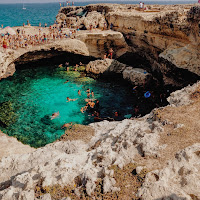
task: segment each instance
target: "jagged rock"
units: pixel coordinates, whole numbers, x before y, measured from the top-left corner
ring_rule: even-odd
[[[108,70],[109,67],[113,61],[114,60],[109,59],[105,59],[103,60],[97,60],[89,62],[87,66],[86,67],[86,71],[94,74],[101,74],[105,72],[107,70]]]
[[[139,189],[138,197],[139,197],[143,200],[150,200],[161,199],[165,200],[170,199],[176,200],[182,199],[191,200],[192,196],[199,200],[200,196],[200,175],[199,177],[200,172],[200,168],[198,163],[200,162],[200,144],[195,144],[181,151],[176,154],[176,159],[172,161],[169,161],[168,165],[163,169],[159,171],[158,170],[150,172],[147,175],[144,183],[141,189]]]
[[[111,72],[114,73],[118,74],[122,74],[124,79],[125,79],[131,82],[132,84],[137,85],[142,85],[144,82],[145,81],[146,83],[150,81],[152,78],[151,74],[146,72],[145,70],[138,68],[136,68],[130,67],[126,65],[115,60],[107,59],[103,59],[105,60],[98,60],[92,61],[86,66],[86,70],[88,73],[92,73],[97,75]]]
[[[149,62],[151,66],[152,71],[157,71],[163,75],[163,80],[165,84],[172,84],[179,87],[188,85],[191,82],[190,77],[195,74],[198,75],[193,79],[197,80],[200,75],[200,70],[199,66],[200,60],[199,47],[200,41],[199,32],[198,15],[199,7],[191,5],[170,5],[166,6],[160,5],[150,5],[146,6],[146,10],[144,11],[139,10],[137,5],[98,4],[94,4],[82,7],[87,13],[86,17],[82,17],[77,21],[78,25],[85,22],[85,26],[88,30],[91,23],[94,27],[95,18],[98,21],[100,17],[102,23],[106,20],[109,29],[111,24],[113,30],[123,33],[130,48],[125,49],[121,48],[122,53],[118,48],[117,51],[117,56],[123,55],[127,50],[131,52],[136,53]],[[73,13],[69,14],[69,8],[61,9],[59,13],[65,13],[69,17],[73,16]],[[186,79],[185,79],[184,70],[191,72]],[[184,77],[184,81],[179,81],[183,75]],[[96,43],[98,43],[98,38],[96,38]],[[93,38],[92,42],[95,43]]]
[[[94,27],[99,26],[97,27],[102,28],[104,27],[104,23],[105,23],[107,27],[107,23],[104,16],[98,12],[94,11],[90,12],[89,12],[86,18],[85,17],[83,22],[85,26],[88,30],[90,29],[90,25],[92,25]],[[96,21],[96,25],[95,23]]]
[[[64,22],[62,21],[66,20],[66,15],[62,13],[59,13],[56,17],[56,21],[59,23]]]
[[[78,25],[77,22],[76,17],[69,17],[67,18],[66,19],[66,24],[69,24],[70,26],[73,25],[71,26],[76,27]]]
[[[40,200],[51,200],[52,199],[50,194],[46,193],[48,194],[45,194],[38,199]]]
[[[24,152],[30,153],[28,152],[32,152],[36,149],[30,147],[29,145],[25,145],[18,141],[17,140],[16,138],[12,137],[10,137],[4,134],[0,131],[0,139],[1,143],[0,150],[1,154],[0,152],[0,160],[3,157],[5,157],[16,154],[24,154]]]
[[[28,196],[29,200],[32,200],[33,191],[36,184],[42,180],[42,186],[49,186],[57,184],[63,185],[74,184],[75,177],[80,177],[80,183],[86,186],[87,193],[90,194],[94,191],[96,185],[95,181],[101,177],[106,177],[105,180],[104,190],[113,192],[118,190],[114,184],[113,171],[108,168],[112,165],[117,165],[121,168],[127,164],[134,161],[134,159],[140,155],[144,157],[160,157],[160,151],[166,148],[165,144],[159,144],[160,135],[163,131],[163,127],[162,122],[151,120],[153,112],[139,119],[131,120],[127,119],[119,122],[112,122],[104,121],[89,125],[95,129],[95,134],[87,144],[81,141],[73,141],[57,142],[38,149],[30,153],[25,153],[22,155],[12,155],[7,157],[3,157],[0,161],[0,179],[1,187],[0,196],[4,200],[15,200],[19,196]],[[185,198],[189,198],[189,194],[199,197],[199,158],[199,154],[200,144],[196,144],[178,153],[175,161],[171,161],[166,168],[159,170],[150,172],[147,176],[145,183],[139,193],[139,196],[144,199],[151,199],[160,198],[164,195],[171,195],[171,191],[176,195],[180,195]],[[189,96],[188,91],[192,92],[197,88],[199,83],[189,87],[181,92]],[[100,139],[102,142],[97,146],[91,149]],[[184,100],[181,105],[188,104]]]
[[[140,173],[144,168],[144,166],[137,166],[136,169],[136,173],[139,174],[140,174]]]
[[[171,104],[169,105],[176,106],[187,105],[191,103],[192,101],[190,97],[190,96],[197,88],[198,87],[200,86],[200,82],[197,82],[197,83],[191,86],[188,86],[180,90],[173,92],[167,99],[167,101]]]
[[[112,59],[106,59],[102,60],[98,60],[92,61],[86,66],[86,71],[89,73],[97,74],[101,74],[110,72],[120,74],[125,70],[127,66],[124,64]]]
[[[123,72],[123,78],[129,80],[132,84],[137,85],[141,85],[145,82],[147,82],[152,78],[151,74],[142,69],[138,68],[127,67]]]

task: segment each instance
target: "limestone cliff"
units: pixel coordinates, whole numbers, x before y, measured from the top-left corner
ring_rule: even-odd
[[[163,81],[167,84],[174,84],[178,86],[181,86],[186,73],[188,74],[187,78],[189,83],[191,79],[197,79],[196,75],[200,76],[200,69],[199,65],[200,61],[200,51],[199,46],[200,42],[199,31],[200,33],[199,18],[199,13],[200,7],[192,5],[148,5],[145,10],[140,10],[137,5],[100,4],[95,4],[82,7],[67,7],[60,10],[61,13],[66,15],[66,19],[70,18],[74,18],[72,25],[88,29],[88,24],[94,26],[101,28],[103,20],[107,28],[123,33],[126,41],[129,46],[128,51],[139,55],[144,59],[149,61],[151,71],[160,76],[163,76]],[[134,62],[134,54],[130,57],[124,57],[124,62],[130,61]],[[97,18],[91,18],[90,15],[97,16]],[[79,14],[81,13],[86,13],[83,15]]]

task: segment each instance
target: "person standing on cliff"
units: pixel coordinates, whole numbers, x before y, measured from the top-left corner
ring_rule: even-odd
[[[8,42],[6,38],[4,38],[3,43],[3,47],[5,53],[8,45]]]
[[[143,7],[143,3],[141,1],[139,4],[139,8],[142,9]]]
[[[113,52],[114,52],[112,48],[110,48],[109,52],[109,56],[111,60],[113,56]]]

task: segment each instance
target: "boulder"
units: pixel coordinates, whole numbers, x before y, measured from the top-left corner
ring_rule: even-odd
[[[60,13],[56,16],[56,21],[59,23],[65,22],[63,21],[67,19],[65,18],[67,18],[65,14],[61,13]]]
[[[136,68],[128,67],[123,71],[123,78],[129,81],[133,84],[136,85],[141,85],[145,82],[148,82],[152,77],[152,75],[144,70],[140,68]]]
[[[106,72],[112,72],[117,73],[119,74],[123,72],[123,71],[126,67],[126,65],[115,60],[111,59],[107,59],[109,58],[102,60],[97,60],[89,62],[89,63],[86,67],[86,71],[94,74],[102,74]]]
[[[97,60],[89,62],[89,63],[86,67],[86,71],[94,74],[101,74],[105,72],[109,67],[111,64],[113,60],[109,59],[105,59],[103,60]]]
[[[90,25],[92,25],[93,27],[95,26],[99,26],[97,27],[102,28],[104,27],[104,23],[106,23],[107,26],[107,23],[104,16],[100,13],[95,11],[91,11],[93,12],[88,13],[87,17],[83,20],[85,21],[83,22],[86,28],[86,29],[90,29]],[[95,23],[96,21],[96,25]]]

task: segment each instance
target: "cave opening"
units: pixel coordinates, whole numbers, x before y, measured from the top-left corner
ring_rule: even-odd
[[[48,52],[42,51],[24,55],[15,61],[16,69],[16,73],[11,77],[0,81],[0,86],[4,89],[0,96],[0,127],[3,132],[11,136],[15,137],[22,142],[34,147],[40,147],[52,142],[61,137],[64,133],[63,125],[70,123],[87,125],[91,123],[104,120],[113,121],[119,121],[126,119],[142,116],[149,113],[153,108],[167,105],[167,98],[174,89],[170,86],[164,86],[154,77],[150,82],[135,86],[128,81],[123,79],[122,74],[108,73],[97,78],[92,77],[86,72],[85,68],[88,63],[96,58],[66,52],[52,51]],[[149,70],[149,63],[143,59],[143,63],[138,57],[137,62],[140,67],[144,66]],[[127,64],[131,62],[132,56],[128,57],[122,57],[117,60]],[[68,72],[65,63],[69,62],[69,70]],[[74,72],[76,64],[79,64],[82,63]],[[68,96],[71,100],[69,103],[67,99]],[[54,117],[55,112],[59,116]],[[93,106],[91,106],[91,102],[94,102]],[[90,92],[86,91],[90,88]]]

